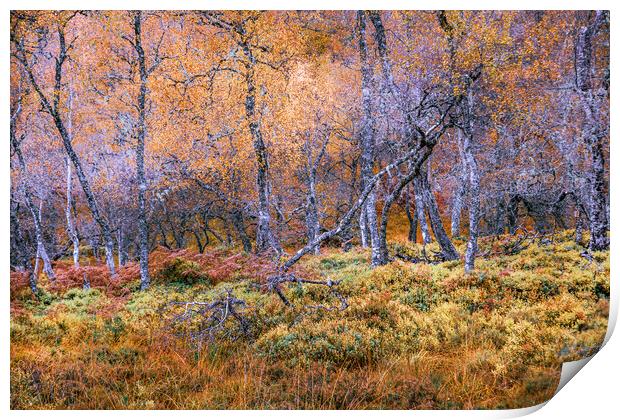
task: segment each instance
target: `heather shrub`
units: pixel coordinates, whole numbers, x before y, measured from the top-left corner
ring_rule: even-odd
[[[178,283],[183,285],[190,286],[199,283],[208,283],[209,279],[207,275],[203,270],[201,266],[196,262],[178,257],[174,257],[163,262],[162,266],[153,277],[153,283]]]
[[[103,266],[83,267],[97,279],[90,291],[81,289],[80,274],[69,265],[57,271],[60,278],[74,278],[54,285],[43,279],[39,299],[34,298],[18,275],[12,283],[11,308],[11,391],[25,397],[11,400],[14,407],[214,408],[299,407],[290,401],[304,401],[311,408],[452,407],[507,407],[540,402],[552,394],[559,375],[559,363],[593,354],[599,347],[606,332],[609,309],[609,253],[596,253],[590,261],[579,254],[584,250],[559,234],[552,242],[530,244],[526,250],[513,254],[501,253],[512,246],[514,238],[509,236],[481,239],[481,250],[496,253],[476,261],[476,270],[465,275],[462,260],[437,263],[412,263],[399,259],[371,270],[368,251],[356,248],[347,253],[323,247],[321,255],[307,257],[295,269],[302,278],[340,281],[333,289],[320,285],[288,283],[280,285],[292,306],[286,306],[264,281],[274,270],[270,260],[218,249],[205,252],[155,250],[151,262],[153,284],[147,291],[140,291],[137,264],[130,263],[120,269],[118,279],[110,280]],[[212,341],[199,344],[176,333],[199,329],[204,318],[197,316],[181,330],[171,328],[170,302],[211,302],[229,292],[246,303],[239,311],[247,321],[248,335],[238,335],[238,323],[230,318]],[[423,247],[403,243],[401,251],[420,256]],[[31,375],[42,371],[39,390],[52,394],[38,394]],[[468,399],[448,400],[447,396],[477,395]],[[438,247],[434,244],[425,247],[427,254]],[[457,241],[461,254],[466,243]],[[181,305],[174,314],[186,310]]]
[[[97,289],[90,289],[86,290],[79,288],[73,288],[65,292],[61,299],[56,302],[56,308],[60,305],[64,306],[63,310],[76,314],[94,313],[101,308],[107,299],[101,291]]]
[[[259,338],[255,345],[260,355],[273,359],[285,361],[289,365],[300,363],[306,364],[312,361],[319,361],[330,364],[342,365],[366,365],[381,358],[386,356],[388,346],[376,329],[369,328],[362,322],[357,321],[338,320],[338,321],[318,323],[300,323],[291,328],[281,325],[269,331]]]

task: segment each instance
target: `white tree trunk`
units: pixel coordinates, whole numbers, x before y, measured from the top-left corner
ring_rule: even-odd
[[[73,255],[74,267],[79,267],[79,240],[73,220],[71,209],[72,209],[71,203],[72,201],[72,171],[71,164],[66,157],[67,172],[66,191],[66,196],[67,196],[65,212],[67,224],[67,229],[68,235],[73,245]]]

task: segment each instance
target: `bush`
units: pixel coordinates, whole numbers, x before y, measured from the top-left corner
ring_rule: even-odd
[[[288,327],[281,325],[261,336],[256,343],[255,346],[261,356],[276,360],[281,360],[292,366],[300,363],[307,364],[313,361],[320,361],[327,364],[334,364],[339,366],[366,365],[385,356],[385,342],[375,330],[370,329],[361,322],[341,320],[335,322],[317,323],[302,323],[292,327]]]
[[[426,289],[416,289],[415,291],[411,291],[406,294],[401,300],[404,304],[414,307],[423,312],[428,312],[433,304],[435,303],[429,293]]]
[[[176,257],[164,262],[163,266],[156,274],[153,279],[153,283],[179,283],[183,285],[190,286],[199,283],[209,283],[209,278],[198,263],[178,257]]]

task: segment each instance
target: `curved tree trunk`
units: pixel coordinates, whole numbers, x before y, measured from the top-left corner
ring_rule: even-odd
[[[407,187],[407,186],[417,174],[417,169],[413,168],[408,174],[400,178],[398,183],[390,194],[386,197],[381,214],[381,221],[379,229],[379,234],[381,243],[380,244],[382,251],[386,256],[386,263],[387,261],[388,252],[387,245],[387,230],[389,211],[394,203],[400,195],[403,189]]]
[[[209,241],[208,236],[205,237],[205,240],[203,244],[201,237],[200,232],[198,229],[195,228],[191,230],[195,238],[196,244],[198,248],[199,253],[203,253],[205,249],[205,248]]]
[[[448,236],[444,228],[439,210],[434,196],[432,192],[428,178],[428,169],[425,169],[420,175],[420,180],[419,184],[423,191],[421,191],[428,214],[429,219],[434,235],[442,250],[443,255],[446,260],[455,260],[459,258],[459,254]]]
[[[420,167],[428,157],[433,146],[426,143],[423,145],[419,145],[400,158],[386,166],[372,177],[362,191],[360,195],[355,202],[342,217],[335,227],[328,231],[324,232],[316,238],[314,242],[303,247],[281,265],[280,270],[285,273],[305,255],[312,251],[315,246],[339,234],[348,226],[355,215],[363,206],[371,191],[375,188],[375,184],[387,173],[394,170],[401,165],[409,161],[413,173],[418,172]],[[421,153],[424,147],[428,148],[425,153]]]
[[[388,259],[387,240],[386,242],[387,234],[388,215],[392,205],[400,195],[403,189],[407,187],[413,180],[421,179],[423,171],[422,169],[426,163],[432,151],[434,144],[427,144],[423,152],[420,150],[420,154],[416,156],[417,160],[409,165],[409,172],[404,176],[402,176],[392,192],[386,197],[381,214],[381,222],[379,232],[382,250],[385,254],[386,262]],[[423,194],[421,190],[421,195]]]

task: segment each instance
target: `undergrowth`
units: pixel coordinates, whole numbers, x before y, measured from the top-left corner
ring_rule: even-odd
[[[15,409],[77,408],[90,409],[310,408],[315,409],[424,408],[428,409],[513,408],[535,405],[551,397],[557,385],[561,363],[593,354],[600,346],[606,331],[609,306],[609,253],[597,253],[590,259],[582,257],[583,248],[571,241],[568,231],[546,242],[534,241],[515,255],[501,254],[512,237],[483,238],[479,248],[489,256],[478,259],[476,271],[465,275],[462,260],[433,264],[396,261],[375,269],[369,268],[367,251],[355,248],[349,252],[326,248],[301,262],[298,270],[305,278],[332,279],[349,306],[339,311],[337,299],[324,285],[290,284],[283,289],[293,306],[287,308],[265,284],[273,265],[266,259],[226,250],[214,250],[201,254],[186,250],[174,252],[158,249],[151,256],[152,288],[139,292],[137,265],[128,265],[112,280],[102,265],[74,268],[64,261],[56,266],[58,280],[53,284],[42,278],[40,295],[34,298],[23,275],[11,274],[11,407]],[[247,303],[243,313],[249,323],[249,337],[204,343],[200,346],[174,335],[165,306],[172,301],[211,301],[227,291]],[[392,251],[419,257],[422,247],[404,242],[391,244]],[[81,290],[84,274],[90,277],[91,290]]]

